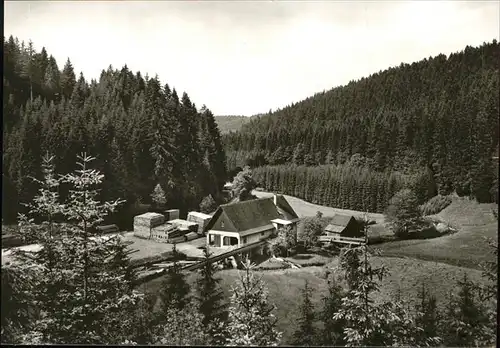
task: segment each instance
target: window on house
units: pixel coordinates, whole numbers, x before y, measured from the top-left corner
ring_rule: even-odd
[[[224,228],[224,221],[221,221],[221,228]]]
[[[232,237],[226,236],[223,239],[223,245],[226,246],[230,246],[237,245],[238,243],[238,239],[236,237]]]
[[[243,243],[246,244],[247,242],[247,237],[243,237]]]

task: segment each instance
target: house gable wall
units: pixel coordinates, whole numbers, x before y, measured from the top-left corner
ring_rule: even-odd
[[[212,230],[224,231],[229,232],[237,232],[237,230],[234,225],[228,217],[227,214],[223,211],[221,211],[221,213],[216,219],[214,223],[210,228]]]

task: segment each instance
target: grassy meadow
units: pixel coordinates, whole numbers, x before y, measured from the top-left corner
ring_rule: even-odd
[[[491,253],[486,238],[498,239],[498,223],[492,212],[496,204],[480,204],[471,200],[458,198],[454,198],[453,202],[441,212],[432,216],[441,220],[456,228],[458,232],[448,235],[431,239],[395,241],[385,243],[375,246],[384,256],[406,257],[445,263],[458,266],[479,269],[482,262],[489,261],[494,257]]]
[[[440,306],[444,305],[450,291],[456,291],[456,281],[462,278],[465,272],[473,281],[482,282],[481,272],[473,269],[463,268],[441,263],[411,259],[387,257],[372,257],[372,264],[376,266],[385,265],[391,274],[383,280],[380,292],[374,297],[374,301],[387,301],[393,299],[400,291],[402,298],[413,304],[423,281],[433,291],[437,298]],[[326,268],[331,269],[334,273],[339,260],[335,257],[324,267],[315,266],[297,269],[273,270],[258,271],[256,272],[265,282],[269,291],[269,298],[276,306],[276,315],[278,319],[278,327],[284,334],[283,343],[288,345],[296,326],[295,323],[298,316],[298,307],[301,302],[301,290],[304,286],[306,279],[313,290],[312,301],[318,311],[321,307],[321,299],[327,292]],[[240,270],[223,270],[218,273],[226,296],[230,296],[232,287],[238,282]],[[157,293],[163,279],[159,278],[146,283],[141,286],[142,290],[152,293]],[[188,279],[194,288],[196,274],[190,274]]]

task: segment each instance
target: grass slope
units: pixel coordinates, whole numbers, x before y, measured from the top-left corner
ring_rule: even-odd
[[[387,301],[394,299],[400,288],[402,298],[413,304],[422,282],[426,283],[432,290],[436,296],[440,306],[444,305],[450,291],[456,291],[456,280],[461,279],[466,272],[468,277],[477,282],[482,282],[481,272],[471,269],[458,267],[440,263],[418,260],[398,258],[372,257],[372,266],[379,266],[383,264],[389,269],[390,275],[383,280],[381,291],[374,296],[374,301]],[[275,313],[278,319],[278,328],[284,333],[283,344],[291,344],[290,340],[295,329],[298,315],[298,307],[301,302],[301,291],[307,279],[313,291],[312,301],[317,311],[321,310],[321,299],[327,292],[327,281],[325,275],[325,267],[308,267],[299,269],[271,270],[257,272],[265,282],[269,291],[269,300],[277,306]],[[227,297],[231,295],[230,289],[238,282],[240,270],[223,270],[218,273],[222,279],[221,284]],[[161,285],[162,277],[142,285],[142,290],[149,292],[157,293],[158,289]],[[335,257],[326,267],[335,269],[339,261]],[[196,274],[191,274],[188,279],[194,285]]]
[[[498,222],[491,211],[497,204],[480,204],[475,201],[455,197],[452,203],[442,211],[434,216],[450,224],[459,230],[456,233],[438,238],[422,240],[408,240],[385,243],[378,246],[383,256],[391,256],[408,257],[445,263],[465,267],[479,269],[481,262],[492,260],[492,255],[485,239],[487,237],[498,240]]]
[[[356,217],[359,216],[363,216],[364,212],[335,208],[324,206],[319,205],[307,202],[301,199],[291,196],[287,195],[283,195],[287,200],[293,209],[295,210],[299,217],[315,216],[317,211],[319,211],[325,216],[332,216],[336,214],[352,215]],[[384,218],[383,214],[373,213],[368,213],[368,218],[374,220],[378,223],[384,223]],[[253,194],[260,198],[270,197],[274,194],[270,192],[258,191],[253,190]]]

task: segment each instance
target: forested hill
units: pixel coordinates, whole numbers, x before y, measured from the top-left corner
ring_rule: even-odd
[[[157,77],[151,78],[131,71],[125,66],[119,70],[110,67],[102,71],[99,80],[86,81],[83,75],[76,76],[69,58],[61,71],[56,61],[45,49],[35,52],[31,43],[25,44],[11,37],[4,41],[3,117],[3,172],[2,217],[5,222],[14,219],[22,203],[30,202],[38,187],[32,184],[29,176],[41,178],[41,158],[47,151],[55,157],[56,173],[64,174],[77,169],[75,163],[77,154],[84,151],[97,158],[94,166],[106,176],[101,196],[107,200],[123,197],[130,205],[136,202],[149,203],[153,188],[159,183],[167,193],[167,205],[184,209],[197,209],[201,199],[209,194],[216,196],[226,179],[225,156],[219,131],[212,113],[205,106],[198,110],[186,92],[180,98],[175,89],[167,85],[162,86]],[[65,188],[61,187],[61,194],[64,198]]]
[[[478,47],[466,47],[463,51],[447,56],[443,54],[411,64],[404,64],[316,95],[245,124],[240,132],[223,136],[229,168],[247,163],[254,167],[276,165],[271,168],[260,168],[259,172],[267,182],[290,194],[297,190],[282,178],[289,174],[292,180],[298,173],[284,164],[314,166],[323,164],[346,165],[357,164],[376,172],[398,171],[405,175],[425,170],[429,170],[440,193],[456,192],[461,195],[472,195],[483,201],[492,200],[491,190],[498,170],[496,161],[492,162],[492,153],[498,153],[499,125],[499,80],[500,44],[495,40]],[[267,173],[271,176],[274,171],[276,177],[266,178]]]
[[[228,115],[226,116],[215,116],[215,119],[219,128],[221,133],[223,134],[228,133],[234,131],[239,131],[243,125],[250,121],[251,117],[242,116]]]

